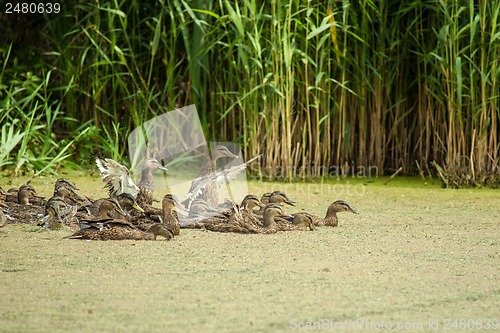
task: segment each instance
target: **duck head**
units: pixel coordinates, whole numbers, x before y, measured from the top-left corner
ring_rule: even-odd
[[[54,189],[56,190],[61,187],[65,187],[69,188],[74,191],[79,190],[74,184],[70,183],[67,179],[63,178],[58,178],[60,179],[57,179],[54,185]]]
[[[342,200],[335,200],[329,207],[327,211],[327,216],[335,215],[336,213],[341,212],[351,212],[355,214],[359,214],[358,211],[351,207],[346,201]]]
[[[38,196],[35,190],[32,186],[28,185],[23,185],[19,188],[18,195],[18,203],[26,205],[30,205],[29,199],[33,198],[38,197]]]
[[[140,212],[144,212],[144,210],[139,206],[134,198],[131,194],[127,193],[122,193],[115,199],[117,200],[119,205],[122,209],[126,211],[130,211],[131,209],[135,209],[139,211]]]
[[[157,160],[153,158],[151,158],[145,160],[143,166],[143,170],[152,170],[150,171],[159,170],[167,171],[169,170],[165,167],[163,167],[161,163]]]
[[[222,145],[216,145],[212,152],[212,156],[213,160],[216,160],[222,157],[235,158],[239,157],[233,153],[226,147]]]
[[[182,206],[181,204],[175,196],[171,194],[166,194],[163,199],[162,202],[162,207],[164,211],[166,210],[170,210],[176,207],[177,205],[178,207]]]
[[[266,206],[264,210],[263,218],[264,222],[263,223],[265,227],[267,227],[274,223],[274,217],[277,216],[281,216],[286,217],[293,218],[292,216],[284,211],[281,206],[277,204],[271,203]]]
[[[291,206],[295,206],[295,201],[289,198],[284,192],[280,191],[275,191],[271,193],[269,200],[270,203],[283,203],[287,204]]]
[[[252,210],[254,206],[255,207],[257,206],[261,208],[265,208],[265,204],[260,201],[257,196],[250,194],[249,193],[242,201],[241,206],[245,209]]]

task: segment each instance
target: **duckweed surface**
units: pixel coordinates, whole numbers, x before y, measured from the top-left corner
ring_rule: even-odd
[[[181,230],[181,236],[172,241],[124,241],[106,242],[63,239],[69,231],[38,231],[33,225],[8,225],[0,230],[0,332],[295,332],[306,331],[359,332],[406,331],[410,332],[467,331],[500,321],[500,248],[500,191],[491,189],[445,190],[435,184],[397,178],[384,187],[382,179],[300,184],[284,184],[252,181],[249,186],[250,191],[258,194],[279,188],[298,201],[297,207],[288,211],[293,212],[303,209],[323,215],[329,203],[342,198],[359,210],[360,214],[341,214],[338,228],[321,227],[313,232],[292,232],[269,235],[245,235],[213,233],[195,230]],[[76,174],[69,177],[81,188],[80,193],[95,197],[105,195],[100,178]],[[31,183],[42,193],[50,195],[54,179],[38,178]]]

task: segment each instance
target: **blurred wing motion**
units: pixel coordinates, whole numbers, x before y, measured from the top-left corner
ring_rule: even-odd
[[[263,155],[259,155],[246,162],[221,171],[209,174],[210,175],[201,176],[193,180],[190,192],[189,191],[188,196],[187,203],[184,202],[187,210],[189,210],[194,200],[201,194],[203,189],[210,183],[214,181],[218,183],[229,182],[235,179],[240,172],[246,169],[246,166],[255,160],[261,157]]]
[[[101,176],[106,185],[104,186],[108,188],[110,197],[116,197],[123,193],[129,193],[135,198],[140,189],[135,185],[130,176],[129,170],[124,166],[120,164],[112,159],[107,158],[103,160],[96,158],[96,163],[101,173]]]

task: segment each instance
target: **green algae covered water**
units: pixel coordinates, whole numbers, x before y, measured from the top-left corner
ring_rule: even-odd
[[[454,323],[472,325],[468,331],[480,330],[478,325],[493,327],[498,324],[500,266],[500,191],[493,189],[442,189],[437,180],[425,182],[421,179],[397,177],[385,185],[383,177],[367,179],[350,178],[310,183],[284,183],[249,181],[249,192],[259,194],[280,188],[297,201],[297,206],[288,208],[290,213],[303,210],[322,215],[331,202],[338,199],[346,200],[359,211],[359,215],[347,213],[339,214],[339,227],[322,227],[310,232],[289,232],[270,235],[246,235],[213,233],[197,230],[181,230],[181,235],[172,241],[136,241],[94,242],[64,239],[70,232],[64,230],[35,232],[31,225],[8,225],[0,230],[0,298],[4,300],[0,316],[0,332],[124,331],[147,332],[182,332],[200,330],[208,332],[295,332],[320,327],[335,332],[350,324],[349,332],[381,331],[385,329],[414,332],[430,332],[443,331]],[[81,194],[95,197],[107,195],[98,174],[77,172],[63,175],[78,185]],[[54,178],[33,179],[32,185],[45,195],[51,195]],[[4,189],[21,184],[25,180],[18,178],[10,184],[2,177],[0,184]],[[164,194],[157,192],[154,197],[159,198]]]

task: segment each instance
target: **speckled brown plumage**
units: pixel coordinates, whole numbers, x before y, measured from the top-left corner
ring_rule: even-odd
[[[262,224],[263,228],[262,233],[275,233],[279,231],[297,231],[314,230],[314,226],[311,219],[306,217],[298,220],[294,222],[290,222],[280,217],[285,217],[292,218],[292,215],[286,213],[280,205],[273,203],[267,205],[264,211]]]
[[[153,200],[152,193],[153,195],[154,181],[153,172],[158,169],[168,171],[168,169],[164,167],[154,158],[146,159],[144,162],[142,170],[141,179],[138,186],[134,184],[130,176],[130,172],[126,167],[111,159],[102,159],[96,159],[96,163],[101,172],[101,176],[106,184],[106,186],[109,190],[110,197],[116,197],[123,193],[128,193],[134,196],[139,206],[143,207],[148,205],[152,205]]]
[[[3,210],[4,209],[8,208],[7,207],[3,202],[0,202],[0,228],[4,227],[7,223],[7,218]]]
[[[29,185],[22,185],[15,193],[16,201],[7,201],[4,208],[5,216],[9,219],[11,224],[38,224],[45,214],[44,202],[40,201],[40,197],[36,192],[34,188]]]
[[[64,226],[69,228],[70,230],[75,231],[79,229],[79,222],[75,215],[77,212],[77,206],[73,206],[68,204],[60,197],[55,196],[50,199],[45,206],[45,214],[44,218],[40,221],[40,225],[47,228],[52,230],[59,229]]]
[[[156,240],[158,235],[163,237],[167,240],[173,239],[173,233],[166,226],[159,224],[152,225],[146,232],[138,229],[127,222],[118,220],[112,220],[100,223],[98,222],[91,222],[84,225],[83,228],[67,238],[74,239],[99,240]]]
[[[342,200],[337,200],[332,203],[328,208],[325,217],[323,218],[307,213],[299,213],[302,214],[307,214],[312,220],[315,226],[330,226],[334,227],[338,226],[338,220],[337,213],[342,212],[351,212],[355,214],[359,213],[351,207],[348,203]],[[294,218],[298,214],[294,214]]]
[[[254,196],[246,196],[243,200],[241,206],[233,205],[235,206],[222,212],[215,211],[210,214],[202,215],[201,214],[192,216],[184,221],[183,220],[182,228],[199,229],[204,229],[213,231],[226,232],[249,233],[256,233],[251,231],[251,222],[247,227],[245,222],[253,217],[249,213],[250,209],[247,207],[253,207],[261,202]],[[250,203],[255,200],[259,203]],[[203,201],[200,199],[196,199],[198,200]]]
[[[121,208],[117,200],[113,198],[103,199],[99,207],[99,212],[97,215],[83,214],[79,214],[80,224],[80,229],[67,238],[97,240],[122,240],[126,239],[137,240],[154,240],[158,234],[170,240],[173,236],[173,232],[167,226],[163,225],[157,226],[158,222],[149,225],[142,230],[131,222],[124,219],[131,218]]]
[[[153,201],[154,178],[153,173],[154,171],[159,169],[164,171],[168,171],[168,169],[163,167],[156,159],[147,159],[144,163],[141,176],[141,179],[138,185],[139,189],[136,199],[138,205],[142,207],[146,205],[152,205]]]
[[[178,201],[172,194],[168,194],[163,197],[162,203],[162,209],[160,210],[152,207],[148,207],[143,214],[140,214],[131,218],[131,223],[139,229],[144,231],[153,225],[158,223],[158,221],[172,231],[173,235],[176,236],[180,234],[180,224],[178,215],[175,209],[176,205],[180,205]]]
[[[249,205],[242,204],[242,208],[229,217],[224,219],[218,218],[212,218],[196,223],[194,227],[202,228],[206,230],[218,232],[228,232],[250,234],[270,234],[283,231],[314,230],[311,218],[300,219],[295,223],[274,219],[278,216],[287,217],[292,217],[284,211],[282,207],[277,204],[267,204],[264,210],[263,222],[259,220],[253,209],[257,204],[252,204],[258,202],[262,205],[258,199],[255,197],[248,201]]]

